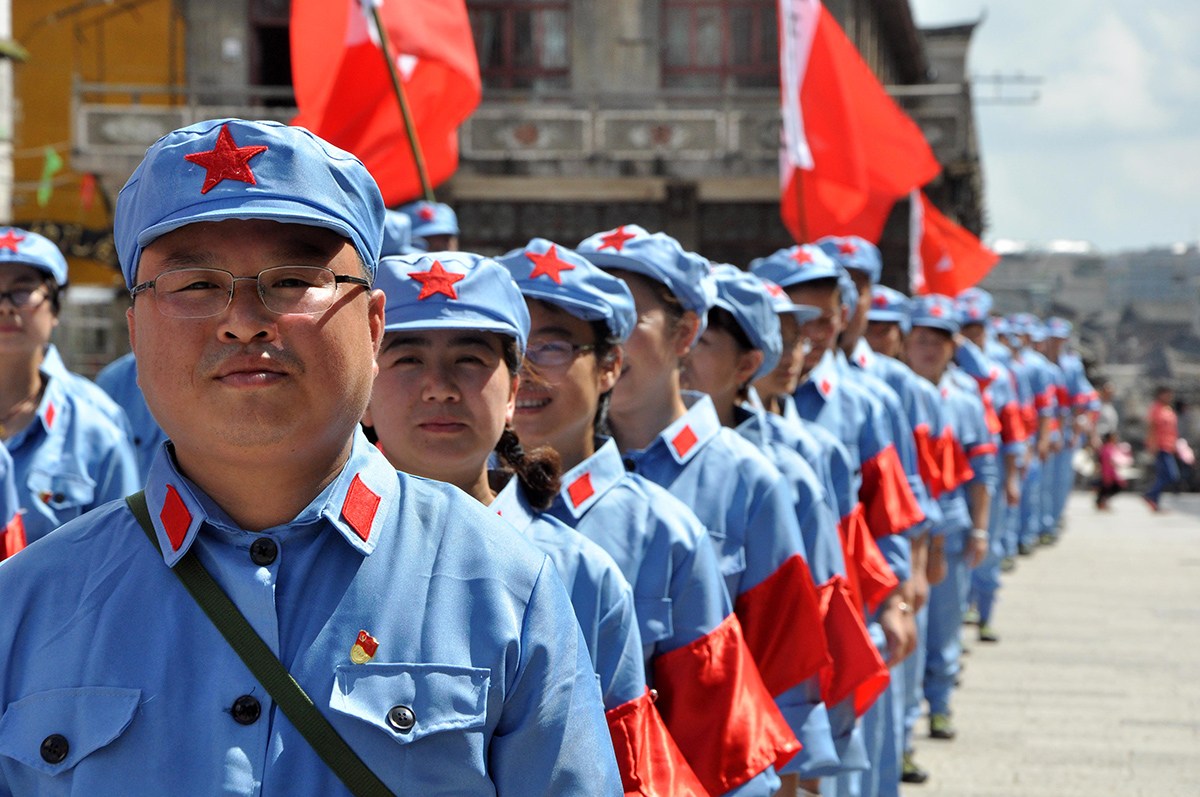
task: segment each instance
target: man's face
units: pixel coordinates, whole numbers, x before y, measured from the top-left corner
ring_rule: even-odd
[[[954,355],[955,347],[952,337],[948,331],[922,326],[914,326],[905,341],[905,352],[909,366],[917,373],[935,384],[939,382],[943,373]]]
[[[755,389],[764,397],[788,395],[794,392],[798,384],[807,349],[811,344],[801,333],[801,326],[789,312],[779,315],[783,348],[779,362],[772,371],[754,382]]]
[[[886,356],[897,358],[901,356],[903,344],[903,338],[899,323],[883,321],[870,321],[865,334],[866,339],[872,350]]]
[[[802,373],[805,374],[819,363],[823,355],[837,344],[838,337],[844,327],[846,314],[841,302],[840,291],[835,282],[831,287],[802,284],[786,288],[786,292],[793,303],[813,306],[821,311],[821,316],[801,326],[801,334],[811,342],[812,346],[804,362]]]
[[[154,291],[140,293],[127,313],[131,344],[137,358],[140,386],[157,421],[174,443],[180,464],[187,470],[189,460],[253,457],[265,462],[272,456],[323,458],[344,454],[369,399],[383,323],[383,294],[352,285],[339,285],[333,306],[317,315],[279,315],[265,308],[253,282],[238,282],[230,305],[221,314],[206,318],[173,318],[161,313]],[[323,266],[340,275],[364,276],[356,252],[346,239],[324,228],[259,220],[232,220],[191,224],[161,236],[144,249],[137,271],[138,282],[151,281],[166,271],[182,268],[219,268],[239,277],[254,277],[263,269],[284,265]]]
[[[11,299],[0,301],[0,354],[28,356],[44,349],[58,320],[49,297],[54,288],[49,284],[45,273],[28,265],[18,264],[6,264],[0,267],[0,292],[29,293],[29,300],[22,306],[16,307]]]
[[[962,335],[974,344],[982,349],[986,343],[986,330],[982,323],[975,322],[964,324],[961,329]]]
[[[849,270],[849,274],[858,291],[858,298],[853,317],[849,320],[847,327],[842,336],[842,347],[849,352],[863,336],[868,324],[868,314],[871,308],[873,286],[869,276],[859,271]]]

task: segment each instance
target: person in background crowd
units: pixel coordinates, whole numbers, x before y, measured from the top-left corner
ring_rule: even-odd
[[[150,468],[142,513],[126,502],[112,502],[42,538],[0,566],[0,646],[7,652],[0,662],[0,794],[345,795],[352,793],[331,767],[353,765],[393,793],[431,795],[621,794],[599,690],[572,607],[552,564],[493,514],[456,488],[399,474],[357,429],[370,398],[384,323],[384,296],[373,289],[384,216],[381,193],[361,162],[304,130],[273,122],[207,120],[168,134],[152,145],[118,197],[114,241],[133,305],[126,315],[146,401],[169,439]],[[274,657],[348,750],[321,753],[256,677],[184,585],[180,573],[205,571],[232,603],[224,618],[243,617]],[[44,294],[47,287],[32,281],[19,289]]]
[[[411,222],[411,245],[421,250],[433,252],[458,250],[460,232],[457,217],[453,209],[445,203],[431,202],[423,199],[410,202],[397,210],[408,216]]]
[[[56,246],[39,234],[17,228],[0,228],[0,435],[14,463],[13,475],[27,541],[32,542],[86,511],[134,492],[140,485],[136,455],[128,434],[129,424],[123,411],[95,384],[67,370],[51,340],[67,284],[67,264]]]
[[[1130,457],[1115,431],[1106,431],[1098,451],[1099,473],[1095,506],[1098,511],[1110,511],[1109,501],[1126,487],[1126,483],[1121,474],[1122,468],[1129,464]]]
[[[1171,388],[1160,385],[1156,390],[1147,414],[1145,450],[1154,457],[1154,480],[1142,497],[1153,512],[1161,512],[1160,501],[1162,492],[1174,486],[1180,478],[1176,452],[1178,441],[1178,419],[1173,406],[1174,394]]]
[[[1100,403],[1094,428],[1094,448],[1098,450],[1103,440],[1104,436],[1111,432],[1120,433],[1120,418],[1114,402],[1115,396],[1115,387],[1110,379],[1102,379],[1097,386],[1097,394]]]

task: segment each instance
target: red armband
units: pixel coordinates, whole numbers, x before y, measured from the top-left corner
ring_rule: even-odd
[[[1001,430],[1001,422],[996,412],[990,391],[981,394],[985,417],[985,421],[989,434],[998,434]]]
[[[941,475],[935,452],[937,442],[931,436],[927,425],[921,424],[914,431],[914,440],[920,476],[931,497],[935,499],[941,495]]]
[[[827,706],[834,706],[853,695],[856,716],[862,716],[889,684],[890,676],[888,668],[871,639],[847,582],[841,575],[835,575],[819,589],[822,613],[830,645],[831,665],[822,676],[822,698]]]
[[[1014,403],[1010,403],[1002,408],[1000,416],[1001,426],[1001,438],[1003,443],[1008,444],[1024,441],[1028,436],[1019,406]]]
[[[8,522],[2,531],[3,539],[0,543],[0,560],[5,559],[24,549],[27,545],[23,521],[19,513]]]
[[[857,606],[865,606],[872,614],[887,596],[899,585],[899,581],[876,544],[875,539],[867,527],[860,503],[839,523],[839,527],[851,594]]]
[[[773,573],[757,585],[737,597],[735,611],[741,624],[745,640],[770,694],[776,697],[820,672],[829,664],[827,646],[817,593],[808,565],[802,556],[794,553]]]
[[[664,797],[668,795],[684,795],[688,797],[707,797],[708,793],[701,784],[671,736],[654,704],[652,694],[648,691],[642,696],[605,712],[626,797]]]
[[[737,615],[731,614],[706,636],[654,658],[654,676],[659,698],[656,704],[665,724],[703,786],[713,795],[725,794],[773,765],[781,767],[802,748],[765,686],[743,638]]]
[[[877,537],[903,532],[924,520],[924,514],[916,500],[894,445],[889,444],[870,459],[862,462],[862,485],[860,489],[860,498],[863,504],[867,522],[872,534]]]

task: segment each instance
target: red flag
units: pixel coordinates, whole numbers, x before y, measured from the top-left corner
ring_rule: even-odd
[[[370,14],[370,3],[378,6],[403,83],[432,184],[436,186],[453,175],[458,163],[457,129],[479,103],[482,94],[479,68],[464,0],[293,0],[290,27],[293,81],[299,113],[293,121],[360,158],[378,182],[386,204],[394,205],[421,195],[422,189],[398,104]]]
[[[923,193],[918,197],[914,197],[912,203],[913,220],[909,231],[913,242],[913,261],[910,265],[912,286],[915,293],[933,293],[954,296],[982,280],[1000,258],[969,231],[944,216]]]
[[[93,206],[96,194],[97,180],[96,175],[92,173],[86,173],[81,176],[79,192],[81,207],[85,210],[90,210]]]
[[[831,14],[816,0],[780,0],[781,83],[784,131],[781,153],[781,211],[785,225],[797,241],[810,241],[825,235],[857,235],[877,241],[894,203],[910,191],[930,181],[941,169],[919,128],[889,96]]]

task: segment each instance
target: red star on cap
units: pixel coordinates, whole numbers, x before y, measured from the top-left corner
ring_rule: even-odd
[[[622,251],[624,244],[629,240],[636,238],[636,234],[626,233],[623,224],[604,236],[603,235],[601,248],[606,248],[610,247],[619,252]]]
[[[798,265],[801,266],[813,262],[813,256],[806,250],[802,248],[796,248],[789,257]]]
[[[872,301],[874,306],[879,307],[885,307],[888,302],[886,297],[882,295],[876,295]]]
[[[237,146],[226,124],[222,126],[214,148],[209,151],[188,154],[184,156],[187,161],[195,163],[206,169],[206,175],[201,191],[203,195],[224,180],[231,179],[254,185],[257,181],[248,164],[250,159],[268,149],[267,145]]]
[[[558,257],[556,245],[552,245],[543,255],[531,252],[526,252],[526,257],[535,264],[529,276],[530,280],[542,276],[548,277],[558,284],[562,285],[562,280],[560,275],[562,271],[575,270],[575,266],[562,260]]]
[[[784,291],[779,285],[772,283],[764,282],[764,286],[770,296],[777,298],[784,296]]]
[[[849,241],[846,241],[839,243],[838,248],[840,254],[847,255],[855,254],[859,249],[855,243]]]
[[[938,318],[942,316],[944,312],[941,306],[935,304],[930,308],[929,313],[932,317]]]
[[[15,253],[18,251],[18,244],[25,240],[25,236],[17,235],[14,230],[10,229],[0,236],[0,249],[7,249]]]
[[[458,299],[454,284],[465,278],[464,274],[447,272],[439,261],[435,261],[429,271],[419,272],[409,272],[408,276],[422,284],[422,288],[417,298],[419,300],[423,300],[435,294],[442,294],[451,299]]]
[[[428,205],[424,205],[418,210],[418,215],[422,220],[427,222],[433,220],[435,216],[435,212],[432,206]]]

